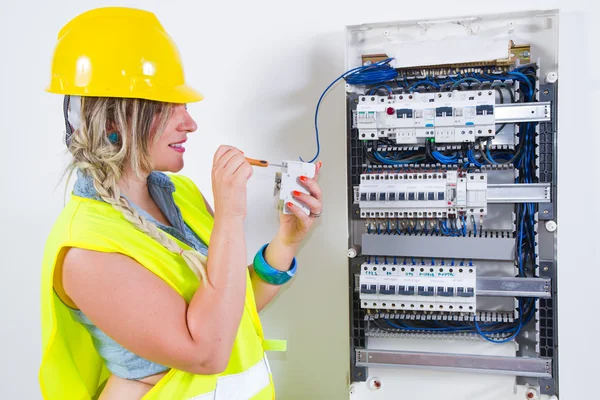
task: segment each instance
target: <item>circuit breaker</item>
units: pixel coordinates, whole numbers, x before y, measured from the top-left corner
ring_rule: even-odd
[[[491,90],[485,91],[467,91],[455,93],[450,92],[438,95],[417,93],[397,96],[361,96],[356,110],[356,125],[360,138],[366,140],[377,140],[382,137],[389,138],[400,144],[408,144],[422,142],[427,138],[433,138],[439,143],[474,142],[477,137],[493,137],[495,133],[494,122],[495,91]]]
[[[395,399],[401,392],[406,398],[483,399],[555,399],[559,397],[556,293],[556,119],[558,104],[557,10],[424,21],[390,22],[347,27],[347,49],[346,95],[348,182],[350,323],[351,399]],[[497,388],[486,392],[470,386],[481,373],[486,375],[484,387]],[[435,385],[416,384],[434,376]]]

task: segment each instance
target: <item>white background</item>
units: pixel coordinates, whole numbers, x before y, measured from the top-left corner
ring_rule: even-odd
[[[427,2],[330,0],[312,1],[124,1],[116,4],[100,1],[3,1],[0,5],[0,86],[2,194],[0,198],[0,399],[40,399],[37,374],[40,358],[39,275],[44,242],[54,220],[62,208],[64,183],[59,181],[67,159],[63,143],[62,97],[43,92],[49,77],[49,66],[56,35],[69,19],[90,8],[111,5],[135,6],[155,12],[182,52],[189,82],[204,93],[206,100],[188,107],[200,126],[188,143],[185,172],[211,200],[210,174],[212,155],[220,143],[233,144],[244,150],[246,155],[278,162],[284,159],[311,158],[315,150],[313,121],[315,105],[323,89],[344,70],[344,26],[353,24],[561,7],[559,48],[560,112],[559,166],[560,364],[562,399],[598,398],[595,382],[597,314],[592,311],[600,266],[597,257],[597,149],[598,128],[595,120],[600,103],[590,95],[599,96],[597,47],[600,37],[597,8],[593,1],[508,1],[499,2],[431,0]],[[270,355],[279,399],[348,399],[348,324],[346,254],[347,241],[344,92],[339,85],[324,100],[320,117],[325,207],[322,220],[299,254],[299,275],[262,315],[267,337],[288,339],[288,353]],[[273,196],[273,169],[256,171],[250,183],[247,231],[249,260],[259,246],[270,240],[277,227]],[[428,398],[426,380],[420,393],[406,393],[406,398]],[[486,399],[485,384],[476,379],[483,389],[477,399]]]

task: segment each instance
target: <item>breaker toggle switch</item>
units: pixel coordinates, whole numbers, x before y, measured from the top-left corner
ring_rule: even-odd
[[[415,293],[415,287],[413,286],[399,286],[399,291],[397,292],[401,295],[414,295]]]
[[[460,297],[474,297],[474,288],[464,288],[460,287],[458,288],[457,289],[457,296]]]
[[[435,290],[435,288],[433,287],[429,287],[419,286],[418,289],[418,295],[423,296],[434,296]]]
[[[385,285],[380,285],[379,288],[379,292],[380,294],[389,295],[395,295],[396,293],[396,286],[394,285]]]
[[[438,296],[449,297],[453,297],[454,295],[454,289],[453,287],[449,287],[445,289],[444,287],[439,287],[438,286],[437,291]]]
[[[362,284],[361,287],[361,293],[366,294],[376,294],[377,290],[377,285],[372,285]]]

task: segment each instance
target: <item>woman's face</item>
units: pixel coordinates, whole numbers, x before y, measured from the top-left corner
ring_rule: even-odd
[[[172,113],[167,123],[164,131],[158,140],[154,142],[150,150],[150,154],[152,158],[155,170],[177,173],[184,167],[183,155],[185,151],[184,145],[187,139],[187,134],[193,132],[197,129],[197,125],[188,112],[184,104],[176,104],[173,108]]]

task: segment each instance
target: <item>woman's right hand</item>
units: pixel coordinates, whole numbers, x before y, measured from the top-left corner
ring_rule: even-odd
[[[234,147],[224,145],[219,147],[214,155],[212,173],[212,181],[215,209],[215,218],[245,218],[247,209],[247,183],[254,170],[241,151]]]

